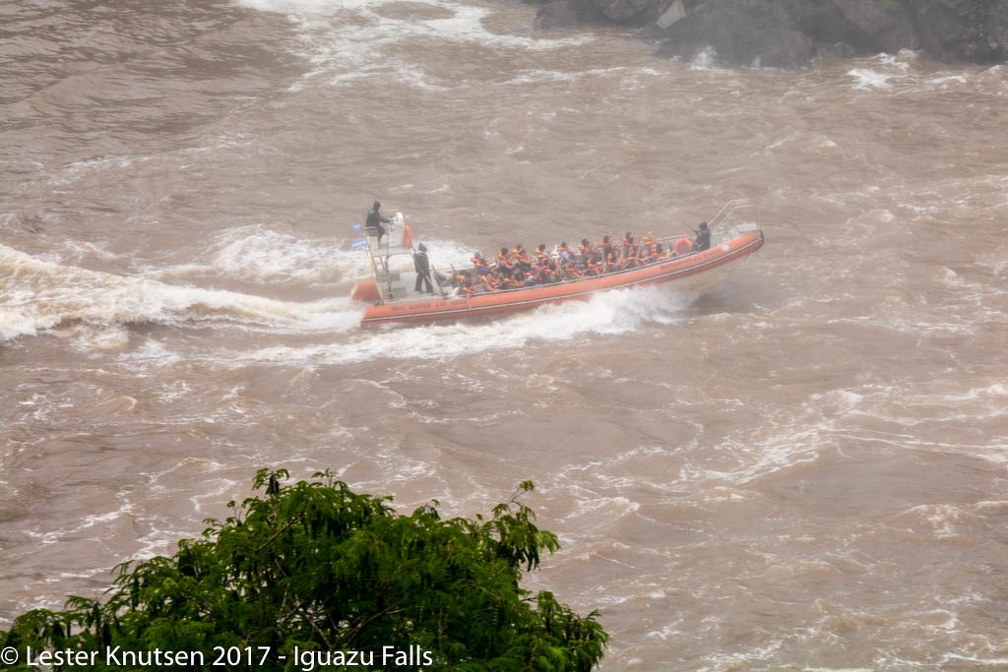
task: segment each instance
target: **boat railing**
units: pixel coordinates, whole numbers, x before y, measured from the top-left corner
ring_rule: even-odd
[[[379,241],[376,232],[369,230],[365,230],[365,246],[372,276],[379,294],[379,301],[383,304],[404,298],[406,291],[405,286],[402,281],[401,269],[396,268],[393,260],[412,255],[411,250],[393,242],[393,236],[399,237],[395,225],[402,222],[401,216],[398,212],[396,217],[389,225],[383,240]]]
[[[709,220],[708,225],[711,230],[723,227],[737,212],[745,210],[754,211],[754,207],[748,199],[741,198],[730,200],[724,204],[720,210]]]

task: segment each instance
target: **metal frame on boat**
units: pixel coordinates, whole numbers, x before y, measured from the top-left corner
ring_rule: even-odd
[[[420,324],[504,315],[562,301],[587,299],[596,292],[642,285],[680,282],[692,287],[703,287],[717,275],[711,271],[741,260],[762,247],[764,240],[763,232],[755,221],[733,222],[753,210],[746,200],[734,200],[727,202],[709,222],[711,241],[709,249],[676,255],[624,270],[616,270],[599,275],[525,287],[467,294],[441,279],[455,276],[436,272],[431,273],[438,295],[409,295],[408,278],[415,279],[412,262],[412,234],[399,212],[389,228],[388,236],[380,244],[373,232],[365,232],[366,249],[372,273],[371,279],[356,283],[352,298],[372,303],[362,315],[361,326],[370,327],[386,324]],[[671,251],[681,235],[657,239]],[[411,257],[408,268],[398,261],[407,255]],[[390,242],[397,230],[401,230],[398,243]]]

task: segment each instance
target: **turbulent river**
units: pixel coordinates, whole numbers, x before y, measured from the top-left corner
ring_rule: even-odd
[[[1008,657],[1008,69],[937,65],[914,53],[818,63],[802,73],[721,69],[712,54],[688,63],[661,60],[629,30],[532,32],[535,8],[517,2],[252,0],[235,3],[54,2],[5,4],[0,37],[0,628],[28,607],[60,607],[68,594],[101,595],[119,561],[173,553],[177,539],[199,535],[205,518],[227,516],[226,501],[247,496],[257,467],[285,466],[299,479],[329,467],[357,491],[393,495],[401,513],[436,498],[444,515],[483,514],[528,478],[537,488],[523,499],[564,545],[524,585],[549,590],[582,614],[597,608],[612,639],[602,670],[845,669],[1005,669]],[[473,251],[624,233],[688,234],[731,198],[750,200],[768,243],[703,296],[670,287],[617,292],[493,322],[362,332],[349,288],[367,270],[352,229],[376,197],[387,214],[402,211],[436,264],[466,264]]]

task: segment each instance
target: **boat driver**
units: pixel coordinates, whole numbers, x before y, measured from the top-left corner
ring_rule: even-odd
[[[381,215],[380,211],[381,205],[379,201],[375,200],[371,209],[367,214],[365,226],[368,233],[374,231],[377,235],[378,242],[380,243],[382,238],[385,234],[385,229],[383,224],[388,224],[391,220]]]

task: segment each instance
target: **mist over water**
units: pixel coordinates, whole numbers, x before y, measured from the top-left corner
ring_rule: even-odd
[[[249,1],[191,8],[122,2],[113,9],[68,3],[5,8],[0,95],[0,622],[35,606],[59,607],[67,594],[99,595],[122,559],[168,553],[247,490],[257,467],[286,466],[300,479],[328,467],[358,491],[393,495],[402,513],[436,498],[447,516],[486,512],[527,478],[537,486],[525,500],[564,544],[525,585],[550,590],[581,613],[597,608],[612,639],[603,670],[742,669],[997,669],[1008,666],[1008,269],[1008,70],[940,66],[909,52],[851,61],[822,61],[803,73],[722,69],[710,54],[690,64],[659,60],[629,31],[532,33],[533,8],[518,3]],[[618,292],[492,322],[362,332],[350,289],[368,266],[349,244],[371,200],[404,214],[436,264],[465,265],[473,251],[624,233],[686,234],[733,197],[753,203],[768,243],[707,293],[665,287]]]

